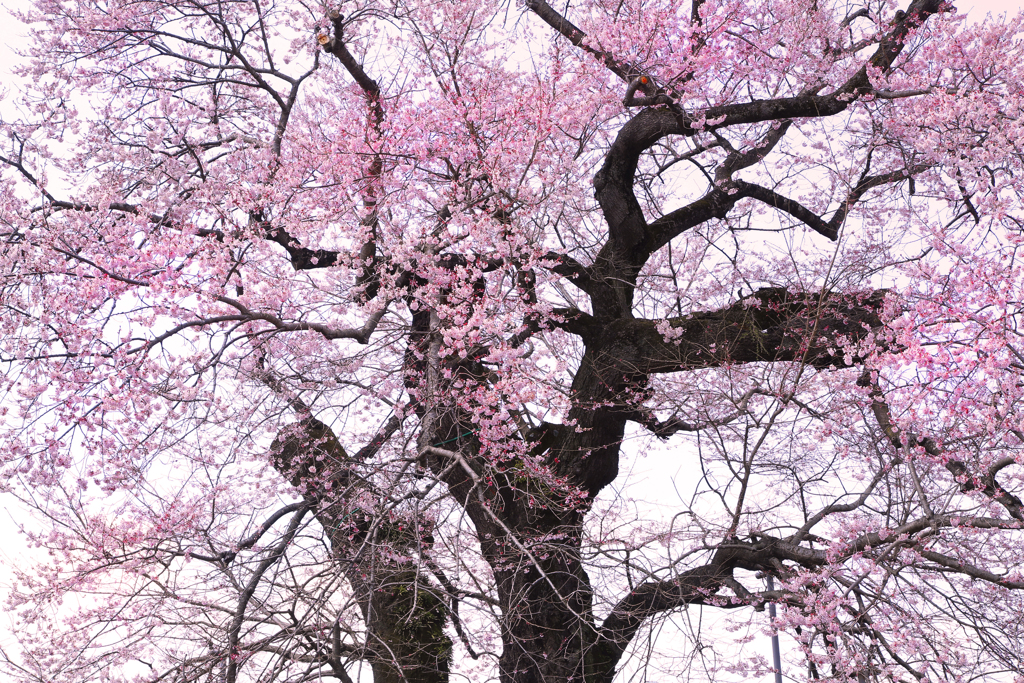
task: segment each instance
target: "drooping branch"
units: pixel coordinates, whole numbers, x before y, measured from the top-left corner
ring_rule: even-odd
[[[595,667],[599,673],[597,680],[603,683],[611,681],[615,673],[615,668],[640,626],[655,615],[690,604],[702,604],[722,586],[724,581],[732,576],[733,561],[727,549],[719,549],[710,563],[684,572],[670,580],[648,582],[638,586],[618,602],[601,625],[595,648]]]
[[[848,216],[851,209],[871,189],[890,184],[905,181],[926,170],[929,166],[918,164],[906,169],[902,169],[879,175],[866,175],[867,168],[858,182],[827,222],[802,205],[767,188],[740,180],[732,181],[741,196],[753,198],[793,216],[815,231],[833,241],[837,239],[839,231]]]
[[[587,34],[553,8],[544,0],[526,0],[525,7],[532,12],[572,44],[595,57],[600,61],[614,74],[627,83],[633,81],[642,74],[635,66],[620,60],[610,53],[595,48],[586,42]]]
[[[238,603],[228,633],[227,665],[225,676],[225,683],[235,683],[239,665],[243,659],[239,650],[239,641],[241,629],[249,602],[259,586],[265,572],[282,557],[298,531],[300,523],[305,515],[312,509],[312,505],[303,502],[297,510],[282,539],[260,563],[256,568],[239,597]]]
[[[335,328],[318,323],[306,322],[286,322],[277,316],[267,313],[252,310],[237,300],[221,296],[216,299],[234,308],[240,312],[244,319],[254,321],[258,320],[270,323],[277,331],[311,331],[319,333],[326,339],[352,339],[361,344],[367,344],[372,334],[387,311],[387,307],[382,307],[368,317],[366,323],[360,328]]]
[[[905,438],[903,433],[893,420],[888,404],[878,383],[878,378],[866,369],[859,381],[860,386],[870,387],[871,409],[882,432],[899,454],[914,448],[921,448],[930,456],[940,461],[958,482],[961,492],[979,491],[984,496],[1000,504],[1012,518],[1024,522],[1024,501],[998,484],[996,476],[1001,469],[1012,463],[1003,458],[982,473],[973,472],[966,462],[950,456],[932,437],[915,437],[911,435]]]

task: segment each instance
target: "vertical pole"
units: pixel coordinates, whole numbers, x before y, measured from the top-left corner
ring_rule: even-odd
[[[779,640],[777,631],[773,628],[773,633],[771,637],[772,642],[773,664],[775,672],[774,677],[775,683],[782,683],[781,661]],[[768,607],[770,617],[774,623],[776,616],[776,607],[774,603],[770,602]],[[774,584],[773,577],[769,574],[767,577],[767,586],[769,591],[774,591]]]

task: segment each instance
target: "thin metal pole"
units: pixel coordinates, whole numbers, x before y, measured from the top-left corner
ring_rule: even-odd
[[[777,631],[773,628],[773,634],[771,637],[772,642],[773,662],[775,683],[782,683],[781,661],[779,640]],[[769,613],[773,623],[776,617],[776,607],[774,603],[768,603]],[[767,586],[769,591],[774,591],[774,584],[773,577],[769,574],[767,577]]]

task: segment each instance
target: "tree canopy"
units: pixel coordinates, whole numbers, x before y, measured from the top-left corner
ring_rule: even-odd
[[[17,120],[3,120],[0,156],[0,453],[6,490],[38,513],[25,532],[46,558],[22,568],[10,600],[22,647],[2,652],[10,681],[262,681],[592,683],[665,677],[726,682],[768,675],[770,663],[742,644],[773,629],[793,638],[783,666],[793,679],[848,681],[1024,681],[1024,319],[1024,18],[969,24],[944,0],[586,0],[552,4],[544,0],[345,0],[338,6],[298,0],[39,0],[22,17],[34,30]],[[675,496],[641,508],[619,465],[655,448],[688,467]],[[733,628],[703,626],[712,615],[725,614]]]

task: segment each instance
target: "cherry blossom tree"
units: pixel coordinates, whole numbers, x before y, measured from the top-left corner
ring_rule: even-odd
[[[36,512],[24,528],[40,559],[20,569],[10,600],[21,648],[3,652],[9,681],[304,681],[588,683],[667,676],[736,680],[768,675],[770,664],[745,642],[775,631],[787,633],[786,674],[797,679],[852,681],[1024,680],[1024,318],[1024,26],[1021,18],[970,24],[945,0],[606,0],[495,2],[488,0],[346,0],[337,6],[293,0],[40,0],[22,17],[35,33],[17,120],[4,121],[0,202],[2,457],[6,490]],[[619,465],[649,450],[687,465],[676,496],[642,508]]]

